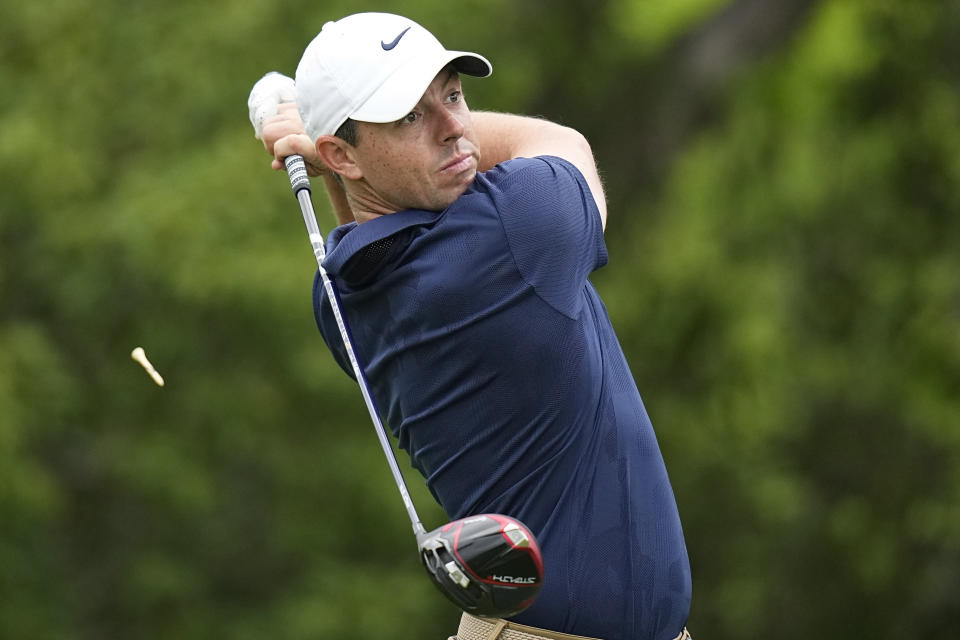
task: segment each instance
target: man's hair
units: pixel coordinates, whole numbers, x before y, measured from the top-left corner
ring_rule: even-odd
[[[334,135],[343,140],[352,146],[356,146],[358,137],[357,124],[355,120],[348,118],[336,131]]]

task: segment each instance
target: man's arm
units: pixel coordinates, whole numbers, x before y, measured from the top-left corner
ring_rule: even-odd
[[[263,125],[262,136],[265,148],[274,158],[271,166],[276,170],[285,169],[282,159],[292,154],[303,155],[310,177],[320,176],[323,182],[338,224],[342,225],[355,220],[343,187],[332,172],[328,170],[320,159],[315,146],[305,133],[296,105],[292,103],[281,103],[276,115],[266,120]]]
[[[480,171],[488,170],[497,164],[518,157],[531,157],[550,155],[565,159],[578,168],[586,180],[596,202],[604,228],[607,214],[604,192],[590,146],[585,137],[576,130],[541,119],[501,113],[471,111],[477,144],[481,152]]]

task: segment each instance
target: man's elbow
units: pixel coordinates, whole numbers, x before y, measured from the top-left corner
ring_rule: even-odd
[[[583,175],[591,191],[598,208],[603,226],[605,227],[607,213],[605,195],[591,146],[586,137],[576,129],[563,126],[563,134],[566,139],[564,144],[570,149],[564,157],[576,166]]]

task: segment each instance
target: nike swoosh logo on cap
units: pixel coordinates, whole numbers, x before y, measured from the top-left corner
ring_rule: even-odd
[[[402,31],[392,42],[388,43],[381,41],[381,45],[384,51],[389,51],[396,47],[399,42],[411,27],[408,27]]]

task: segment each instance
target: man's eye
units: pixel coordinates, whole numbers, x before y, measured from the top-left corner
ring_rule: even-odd
[[[448,97],[448,102],[453,103],[460,102],[462,95],[460,91],[453,91]]]
[[[411,112],[398,121],[402,124],[412,124],[416,122],[418,118],[418,114],[415,112]]]

